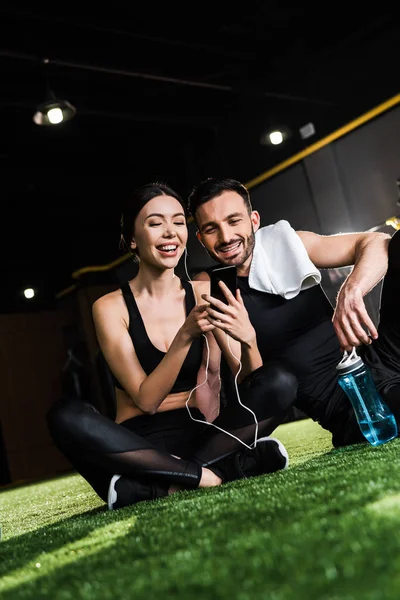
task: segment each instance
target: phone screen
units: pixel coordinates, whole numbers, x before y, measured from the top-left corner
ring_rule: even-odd
[[[221,289],[217,283],[222,280],[227,286],[231,292],[236,298],[237,280],[237,273],[236,266],[227,266],[225,267],[216,267],[211,270],[209,274],[210,274],[211,285],[210,290],[210,295],[215,298],[219,299],[227,304],[227,301]]]

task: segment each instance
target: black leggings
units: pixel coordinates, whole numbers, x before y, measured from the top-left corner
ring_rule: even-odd
[[[371,345],[362,347],[359,352],[371,370],[373,378],[381,395],[393,412],[400,430],[400,322],[399,318],[400,298],[400,231],[396,231],[389,243],[389,258],[388,269],[383,282],[381,295],[380,310],[380,318],[378,328],[378,339],[373,341]],[[355,415],[347,398],[342,390],[337,390],[335,402],[337,406],[333,421],[329,427],[333,433],[333,446],[340,446],[365,441],[357,422]]]
[[[235,438],[205,423],[202,413],[196,409],[190,408],[193,418],[202,421],[197,423],[191,419],[186,408],[135,417],[119,424],[100,414],[92,405],[73,398],[62,399],[55,403],[47,414],[47,424],[55,445],[68,459],[72,465],[88,482],[102,499],[106,501],[110,478],[115,474],[157,481],[161,484],[179,484],[187,488],[196,488],[199,484],[202,472],[202,466],[215,465],[216,469],[233,453],[245,448],[241,441],[250,446],[254,440],[256,427],[253,415],[239,404],[235,397],[230,399],[220,415],[214,420],[214,424],[232,434]],[[258,437],[267,436],[284,420],[285,412],[294,402],[297,394],[297,378],[281,364],[268,364],[251,373],[239,386],[240,401],[256,414],[258,422]]]

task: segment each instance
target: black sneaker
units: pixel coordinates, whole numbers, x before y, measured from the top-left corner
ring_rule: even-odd
[[[116,510],[143,501],[150,500],[168,495],[168,485],[164,486],[157,484],[126,476],[122,476],[117,474],[112,477],[109,485],[107,502],[109,510]]]
[[[240,452],[238,457],[239,467],[244,477],[249,477],[262,474],[270,473],[288,468],[289,458],[287,450],[284,446],[278,439],[271,437],[265,437],[257,440],[256,447],[250,450],[245,450]]]
[[[265,437],[257,440],[256,448],[240,450],[214,463],[205,465],[215,473],[222,478],[223,483],[231,482],[236,480],[286,469],[289,463],[289,459],[287,451],[283,444],[275,438],[269,437]]]

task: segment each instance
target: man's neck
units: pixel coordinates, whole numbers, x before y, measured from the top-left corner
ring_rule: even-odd
[[[252,262],[253,252],[246,260],[245,262],[240,265],[237,266],[237,275],[243,277],[248,277],[249,275],[251,263]]]

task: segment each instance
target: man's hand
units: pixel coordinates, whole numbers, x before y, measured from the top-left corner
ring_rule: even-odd
[[[256,336],[255,330],[250,321],[249,317],[239,290],[236,291],[236,298],[230,291],[224,282],[220,281],[219,285],[229,303],[227,304],[207,294],[202,294],[202,298],[210,304],[206,308],[209,322],[217,328],[228,333],[232,338],[245,345],[249,346],[254,343]]]
[[[377,285],[385,275],[388,265],[388,248],[391,236],[382,232],[363,232],[322,236],[311,232],[303,231],[296,232],[302,241],[311,260],[317,268],[336,268],[354,265],[352,271],[340,289],[332,322],[342,350],[350,351],[355,347],[365,344],[369,344],[378,337],[377,331],[366,310],[363,297]],[[370,335],[366,332],[365,327]]]
[[[363,344],[369,344],[378,337],[378,333],[374,324],[368,315],[360,288],[352,285],[350,281],[346,281],[341,288],[339,292],[332,322],[342,350],[351,351],[353,347],[359,346]],[[370,335],[365,331],[364,326],[368,330]]]

